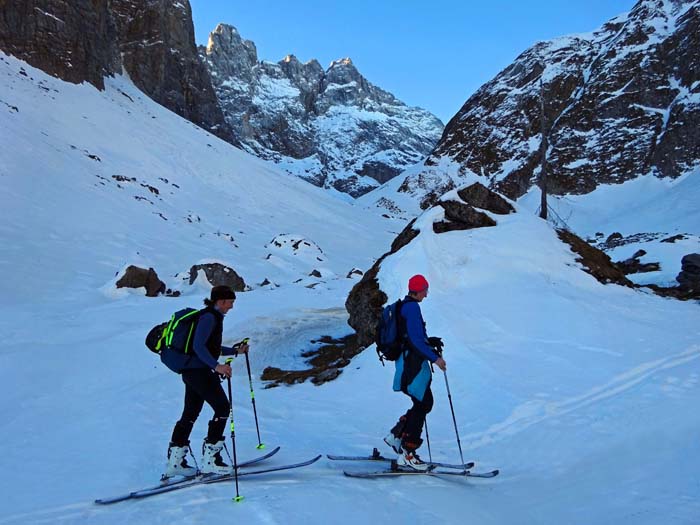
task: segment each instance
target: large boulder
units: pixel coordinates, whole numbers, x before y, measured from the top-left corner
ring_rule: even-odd
[[[153,268],[144,269],[133,265],[131,265],[125,270],[124,274],[116,283],[117,288],[145,288],[147,297],[154,297],[165,292],[166,288],[165,284],[159,279],[157,274]]]
[[[459,197],[465,202],[476,208],[484,209],[496,214],[506,215],[515,212],[514,208],[502,197],[482,184],[477,182],[465,188],[458,190]]]
[[[476,210],[472,206],[453,200],[439,201],[439,204],[445,211],[445,220],[433,223],[433,230],[437,233],[443,233],[449,231],[470,229],[474,228],[495,226],[497,223],[484,212]]]
[[[200,270],[204,271],[207,281],[213,286],[218,286],[223,285],[228,286],[236,292],[244,291],[246,286],[244,280],[231,268],[219,263],[197,264],[190,268],[189,285],[194,283]]]
[[[696,253],[686,255],[681,259],[682,268],[676,279],[679,283],[679,287],[685,292],[698,292],[700,295],[700,254]]]

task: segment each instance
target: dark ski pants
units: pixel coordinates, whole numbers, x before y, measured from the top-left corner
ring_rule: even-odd
[[[182,372],[182,379],[185,385],[184,408],[180,419],[176,424],[172,434],[171,443],[175,446],[187,446],[193,426],[201,411],[205,401],[214,409],[214,415],[208,426],[207,442],[214,443],[223,440],[223,434],[230,410],[229,401],[220,383],[218,375],[209,369],[198,368],[196,369],[187,369]]]
[[[432,410],[434,399],[429,385],[426,390],[422,401],[414,397],[409,395],[413,405],[399,420],[392,430],[392,433],[397,437],[401,438],[403,447],[410,451],[418,449],[422,443],[421,435],[427,414]]]

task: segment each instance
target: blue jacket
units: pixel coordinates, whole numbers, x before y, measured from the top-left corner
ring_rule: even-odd
[[[405,328],[405,339],[404,350],[401,356],[397,359],[393,385],[394,391],[401,391],[421,401],[432,379],[430,364],[436,361],[439,357],[428,343],[426,328],[418,302],[410,296],[406,296],[403,301],[401,312]]]

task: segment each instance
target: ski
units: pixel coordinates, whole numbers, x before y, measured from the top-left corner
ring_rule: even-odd
[[[368,478],[389,477],[402,476],[406,475],[411,476],[449,476],[473,477],[484,478],[493,478],[499,474],[499,470],[494,470],[489,472],[479,473],[473,473],[469,471],[450,471],[432,470],[422,471],[394,470],[393,469],[370,472],[354,472],[344,471],[345,476],[356,478]]]
[[[214,477],[218,477],[218,475],[208,474],[200,474],[193,476],[185,476],[178,479],[162,482],[159,485],[138,490],[118,496],[110,498],[97,499],[94,503],[101,504],[110,504],[138,497],[137,494],[155,490],[167,487],[177,487],[177,486]],[[261,456],[239,463],[239,469],[251,466],[270,458],[280,451],[281,446],[278,446],[262,456]]]
[[[119,502],[130,499],[140,499],[177,490],[199,485],[230,481],[234,479],[234,473],[229,474],[215,474],[202,476],[174,484],[170,484],[132,492],[125,496],[95,500],[95,503],[105,505]],[[247,476],[287,470],[306,466],[315,463],[323,456],[319,455],[309,460],[292,464],[274,467],[266,469],[238,472],[238,478]]]
[[[327,454],[326,456],[329,460],[338,461],[381,461],[394,463],[397,459],[388,458],[381,455],[378,449],[374,448],[372,454],[368,456],[351,456]],[[463,470],[469,470],[475,466],[475,462],[469,462],[465,464],[453,464],[437,462],[425,462],[433,468],[445,468]]]
[[[318,461],[323,456],[320,454],[306,461],[286,465],[251,471],[245,471],[238,474],[238,478],[248,476],[276,472],[298,468],[310,465]],[[235,476],[232,474],[226,474],[216,478],[207,478],[201,481],[204,484],[209,484],[233,480]]]

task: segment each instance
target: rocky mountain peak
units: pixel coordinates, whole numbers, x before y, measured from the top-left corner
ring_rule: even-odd
[[[220,23],[210,37],[208,46],[200,51],[202,59],[208,66],[219,101],[227,121],[237,139],[246,150],[258,156],[278,162],[289,172],[320,186],[330,187],[357,196],[398,174],[404,168],[425,158],[441,134],[443,125],[435,116],[419,108],[410,108],[390,94],[373,85],[362,76],[350,58],[335,59],[325,71],[316,59],[303,63],[290,53],[277,63],[258,59],[254,43],[243,39],[234,27]]]

